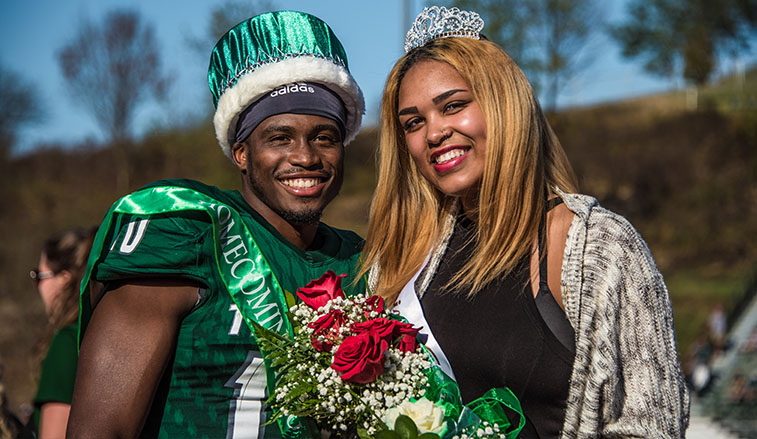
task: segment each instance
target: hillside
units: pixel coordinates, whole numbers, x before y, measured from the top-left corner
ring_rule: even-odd
[[[582,190],[597,197],[603,205],[628,217],[647,241],[664,275],[672,296],[679,347],[685,358],[694,339],[704,331],[708,310],[720,301],[734,317],[736,304],[757,275],[757,155],[757,70],[752,69],[742,77],[728,76],[712,86],[699,91],[697,109],[692,109],[692,92],[674,92],[589,108],[566,111],[554,116],[552,122],[579,176]]]
[[[556,113],[549,116],[579,176],[582,192],[596,196],[603,205],[629,218],[647,241],[667,281],[673,299],[679,347],[685,359],[692,341],[702,332],[709,307],[719,301],[732,311],[757,268],[757,97],[757,83],[754,70],[734,86],[724,82],[700,92],[698,110],[688,109],[686,93],[674,93]],[[51,145],[20,157],[0,157],[0,192],[7,206],[0,213],[0,283],[0,360],[6,365],[4,379],[13,409],[32,398],[36,368],[34,348],[46,321],[41,303],[27,273],[37,262],[42,240],[49,234],[68,226],[98,223],[108,206],[119,196],[155,179],[175,177],[195,178],[225,188],[238,187],[238,174],[216,145],[209,122],[182,130],[157,133],[132,146],[128,184],[118,175],[124,161],[110,148],[90,144],[64,150]],[[374,147],[378,138],[376,128],[366,128],[348,148],[345,185],[340,196],[327,210],[325,222],[365,234],[368,207],[375,180]]]

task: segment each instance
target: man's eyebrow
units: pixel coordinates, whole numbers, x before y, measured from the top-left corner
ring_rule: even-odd
[[[461,92],[465,92],[468,90],[462,89],[453,89],[448,91],[447,91],[433,98],[432,101],[434,104],[438,104],[442,101],[455,94],[456,93]]]
[[[316,125],[313,129],[314,132],[325,131],[334,131],[335,133],[339,133],[340,131],[338,127],[334,124],[330,124],[326,123],[327,124],[322,124]]]
[[[266,136],[278,132],[282,132],[287,134],[291,134],[294,130],[292,126],[286,125],[272,125],[265,128],[261,134],[262,136]]]

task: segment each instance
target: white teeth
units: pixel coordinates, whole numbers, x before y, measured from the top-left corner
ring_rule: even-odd
[[[313,187],[320,183],[320,179],[316,178],[298,178],[294,179],[284,179],[280,181],[284,184],[290,187],[297,188],[308,188]]]
[[[455,149],[436,157],[434,160],[435,163],[440,164],[448,161],[465,154],[465,150],[459,149]]]

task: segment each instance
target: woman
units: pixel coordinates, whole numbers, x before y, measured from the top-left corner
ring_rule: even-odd
[[[45,307],[50,330],[53,335],[43,362],[37,394],[34,401],[34,422],[40,439],[64,437],[69,414],[77,363],[77,322],[79,307],[79,288],[95,233],[97,228],[81,229],[76,228],[64,231],[52,236],[45,241],[41,254],[38,267],[30,272],[30,276],[35,282]]]
[[[420,15],[408,35],[405,54],[393,67],[383,93],[378,183],[372,204],[364,256],[375,293],[392,303],[415,324],[427,327],[430,347],[445,370],[457,379],[465,403],[492,387],[509,387],[520,400],[528,422],[520,437],[682,437],[688,422],[688,396],[678,361],[669,294],[643,240],[625,219],[600,207],[594,198],[576,194],[577,184],[566,155],[542,113],[524,74],[500,47],[479,37],[472,13],[434,7]]]

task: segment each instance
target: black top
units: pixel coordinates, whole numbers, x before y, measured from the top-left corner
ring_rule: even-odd
[[[469,403],[493,387],[509,387],[519,399],[527,419],[526,425],[518,437],[558,437],[563,423],[573,358],[572,329],[549,291],[546,280],[546,257],[542,258],[540,294],[546,304],[551,297],[551,308],[557,307],[563,322],[549,325],[544,321],[555,317],[542,317],[544,306],[537,307],[529,282],[529,257],[522,259],[514,272],[487,285],[470,300],[464,293],[443,292],[443,287],[468,259],[473,249],[474,223],[461,214],[456,224],[446,252],[421,302],[427,322],[450,363],[459,385],[464,403]],[[568,342],[566,347],[553,332],[571,332],[562,338]],[[540,249],[544,239],[540,236]]]

